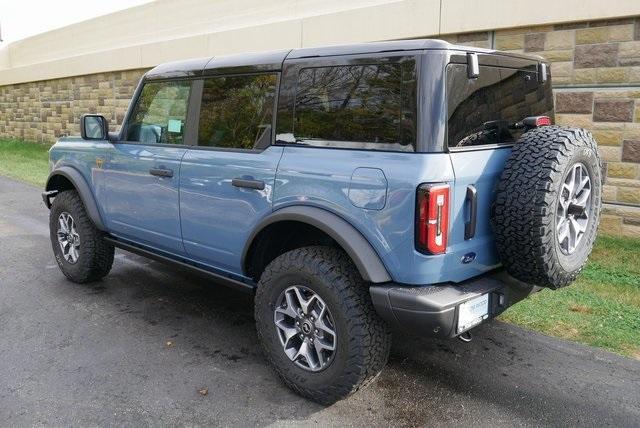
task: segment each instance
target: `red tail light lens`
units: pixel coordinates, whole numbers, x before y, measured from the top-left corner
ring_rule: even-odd
[[[529,130],[538,127],[551,125],[551,120],[549,116],[533,116],[523,119],[522,123],[527,130]]]
[[[547,116],[538,116],[535,123],[536,127],[544,126],[548,126],[551,125],[551,121],[549,117]]]
[[[449,185],[443,184],[436,185],[423,185],[418,188],[417,198],[416,245],[418,250],[432,254],[441,254],[446,252],[448,233],[449,211],[449,202],[450,198],[449,189]]]

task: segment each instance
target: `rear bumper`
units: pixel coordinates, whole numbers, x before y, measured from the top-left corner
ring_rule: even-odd
[[[485,321],[498,315],[510,306],[525,298],[532,293],[541,289],[517,281],[503,271],[494,273],[457,284],[445,284],[418,286],[411,286],[395,284],[376,285],[369,288],[376,312],[393,327],[418,335],[446,338],[454,337],[468,330],[458,330],[458,314],[460,304],[485,294],[489,294],[489,313]]]

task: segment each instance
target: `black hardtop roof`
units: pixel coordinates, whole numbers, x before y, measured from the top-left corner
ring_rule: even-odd
[[[295,59],[347,55],[370,54],[386,52],[429,50],[449,50],[513,56],[538,61],[543,61],[542,57],[536,56],[507,53],[493,50],[456,45],[438,39],[411,39],[407,40],[388,41],[330,46],[289,49],[263,52],[246,53],[191,59],[160,64],[146,73],[145,79],[156,79],[178,77],[191,77],[239,72],[280,71],[285,59]]]

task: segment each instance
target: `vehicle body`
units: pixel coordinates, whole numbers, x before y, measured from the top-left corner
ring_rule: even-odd
[[[454,337],[493,317],[537,288],[511,278],[501,267],[491,221],[497,185],[516,140],[529,128],[524,118],[554,117],[549,71],[541,58],[450,45],[436,40],[411,40],[204,58],[161,65],[144,74],[120,131],[107,134],[103,118],[87,115],[82,122],[84,138],[63,137],[50,150],[51,175],[43,195],[47,207],[63,191],[75,188],[92,222],[110,245],[198,270],[227,285],[254,291],[266,269],[278,256],[301,247],[324,246],[344,251],[364,282],[376,311],[389,324],[422,335]],[[421,204],[437,203],[437,215]],[[444,199],[427,200],[444,189]]]

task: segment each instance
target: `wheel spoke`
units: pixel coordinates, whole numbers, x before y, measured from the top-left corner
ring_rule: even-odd
[[[65,214],[62,214],[58,220],[59,222],[59,226],[60,228],[58,232],[68,233],[69,232],[68,229],[66,222],[63,216]]]
[[[571,218],[570,222],[571,222],[573,228],[576,234],[576,237],[579,233],[583,233],[585,231],[586,225],[581,224],[579,221],[574,218]]]
[[[302,343],[298,351],[294,357],[294,361],[301,357],[304,358],[307,364],[312,370],[317,369],[319,365],[315,358],[312,355],[312,350],[310,346],[309,347],[309,342],[305,340]]]
[[[335,349],[335,345],[326,342],[322,340],[315,340],[314,343],[316,350],[319,354],[323,350],[334,351]]]
[[[572,204],[578,206],[583,209],[586,208],[591,192],[591,190],[587,188],[583,188],[580,193],[578,193]]]
[[[288,305],[284,307],[276,307],[275,312],[283,314],[288,316],[294,319],[297,315],[297,313],[293,307],[289,305]]]
[[[301,291],[297,288],[297,287],[293,289],[295,292],[298,299],[298,303],[299,303],[303,313],[306,315],[310,314],[309,313],[309,307],[313,302],[315,300],[316,296],[315,294],[310,297],[307,299],[303,296]]]
[[[569,233],[569,225],[567,220],[563,219],[561,223],[558,226],[558,232],[557,230],[559,244],[562,246],[564,242],[567,238]]]
[[[284,336],[284,346],[286,349],[289,345],[290,340],[298,334],[297,330],[293,327],[286,325],[286,323],[282,320],[281,320],[275,324],[282,332]]]
[[[325,321],[321,318],[316,321],[315,325],[317,329],[333,336],[335,336],[335,333],[333,329],[325,323]]]

